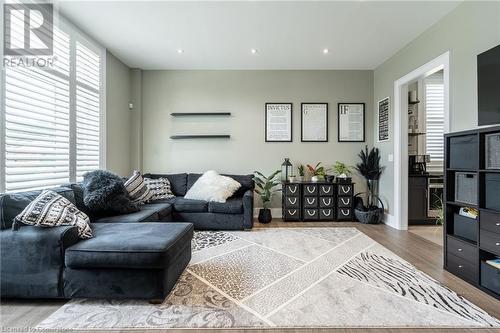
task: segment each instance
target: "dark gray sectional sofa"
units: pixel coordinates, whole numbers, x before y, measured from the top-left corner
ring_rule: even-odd
[[[174,175],[148,175],[154,177],[166,176],[171,181],[173,190],[177,197],[144,205],[138,213],[114,216],[90,216],[94,237],[87,240],[79,239],[76,227],[66,226],[44,228],[21,225],[18,230],[12,230],[13,219],[42,191],[24,192],[0,195],[1,297],[30,298],[130,298],[163,299],[171,290],[191,259],[191,242],[194,227],[200,229],[247,229],[252,227],[253,194],[253,184],[251,176],[231,176],[242,184],[242,188],[225,204],[217,204],[194,200],[188,200],[181,197],[200,175],[194,174],[178,174]],[[83,192],[78,184],[67,184],[54,190],[72,202],[85,213],[86,208],[83,204]]]

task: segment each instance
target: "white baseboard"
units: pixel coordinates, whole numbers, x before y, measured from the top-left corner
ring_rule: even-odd
[[[282,216],[282,209],[280,208],[269,208],[271,209],[271,213],[273,218],[281,218]],[[253,214],[254,218],[257,218],[259,213],[259,210],[262,208],[254,208]]]
[[[397,225],[395,217],[393,215],[385,213],[383,217],[383,223],[393,228],[397,229]]]

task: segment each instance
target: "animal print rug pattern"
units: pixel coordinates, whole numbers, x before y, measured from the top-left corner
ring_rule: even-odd
[[[250,231],[218,232],[196,232],[193,242],[193,259],[168,297],[159,305],[150,304],[144,300],[71,300],[38,325],[38,329],[115,329],[138,328],[196,328],[201,327],[220,328],[297,327],[414,327],[418,328],[439,327],[500,327],[500,321],[444,286],[354,228],[269,228]]]

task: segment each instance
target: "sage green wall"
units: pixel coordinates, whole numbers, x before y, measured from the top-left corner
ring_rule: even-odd
[[[476,55],[500,43],[500,2],[464,2],[442,19],[377,68],[374,72],[374,103],[390,95],[391,109],[390,136],[391,141],[383,143],[376,143],[382,153],[382,163],[387,166],[380,182],[380,193],[388,207],[389,213],[393,213],[393,162],[388,162],[388,155],[394,153],[394,116],[393,112],[394,90],[394,81],[449,50],[450,57],[450,131],[458,131],[477,127],[477,104]],[[378,121],[374,118],[374,127]]]
[[[143,168],[144,172],[201,172],[211,169],[226,173],[251,173],[257,169],[267,174],[280,167],[284,157],[290,157],[294,164],[322,162],[331,166],[337,159],[353,165],[357,159],[357,154],[365,143],[337,143],[337,102],[366,102],[366,145],[373,145],[373,71],[142,71]],[[329,102],[329,143],[300,143],[300,102]],[[264,143],[265,118],[264,106],[265,102],[293,102],[293,143]],[[176,134],[200,134],[219,133],[232,135],[230,140],[170,140],[170,136]],[[170,112],[208,112],[225,111],[233,113],[230,117],[171,117]],[[279,202],[275,201],[274,207],[279,207]]]
[[[130,137],[132,114],[128,106],[130,99],[131,82],[130,69],[112,54],[107,51],[106,62],[106,168],[122,176],[128,176],[131,171],[131,141]]]

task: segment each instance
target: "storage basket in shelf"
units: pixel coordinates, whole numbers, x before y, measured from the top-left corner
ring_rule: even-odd
[[[489,134],[485,135],[485,149],[486,169],[500,169],[500,133]]]
[[[461,203],[473,205],[477,205],[478,194],[477,179],[477,174],[473,173],[461,172],[456,172],[455,177],[455,201]]]

